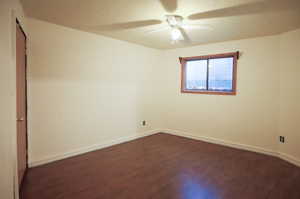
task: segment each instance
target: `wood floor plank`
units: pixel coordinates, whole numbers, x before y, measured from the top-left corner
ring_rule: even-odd
[[[151,199],[300,199],[300,169],[297,167],[277,158],[256,153],[231,148],[171,135],[161,133],[150,136],[67,159],[30,169],[26,175],[21,193],[22,199]]]

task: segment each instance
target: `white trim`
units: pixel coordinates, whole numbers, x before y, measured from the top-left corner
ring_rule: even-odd
[[[235,143],[228,141],[218,139],[204,136],[194,135],[191,134],[186,132],[176,130],[166,129],[165,129],[160,130],[165,133],[175,135],[193,139],[202,141],[215,144],[226,146],[233,148],[245,150],[255,152],[264,154],[272,156],[277,156],[277,152],[259,147],[255,146],[246,145],[246,144]]]
[[[247,144],[234,143],[232,142],[209,137],[196,135],[192,135],[191,133],[187,133],[187,132],[169,129],[160,129],[160,132],[178,136],[189,138],[206,142],[221,145],[238,149],[250,151],[259,153],[272,156],[277,157],[290,163],[300,167],[300,160],[295,157],[292,156],[287,154],[275,151],[269,149],[265,149],[261,147],[246,145]]]
[[[151,130],[143,133],[119,138],[114,140],[109,141],[98,144],[96,144],[92,146],[86,147],[68,152],[61,154],[59,154],[52,156],[47,157],[42,159],[29,162],[29,168],[30,168],[42,165],[60,160],[79,155],[93,151],[101,149],[126,142],[130,141],[147,136],[155,134],[159,132],[158,130]]]
[[[130,141],[147,136],[159,133],[164,133],[179,136],[211,143],[225,146],[238,149],[250,151],[259,153],[267,155],[274,156],[300,167],[300,160],[290,155],[283,153],[281,153],[260,147],[227,141],[209,137],[197,135],[193,135],[189,133],[182,131],[175,130],[169,129],[157,129],[142,133],[142,134],[123,137],[118,139],[98,144],[88,147],[86,147],[69,152],[62,154],[55,155],[50,157],[44,158],[40,160],[30,162],[28,167],[34,167],[49,163],[60,160],[79,155],[108,147]]]
[[[281,159],[293,164],[299,167],[300,167],[300,160],[295,157],[292,156],[284,153],[279,152],[281,153],[278,153],[278,157]]]

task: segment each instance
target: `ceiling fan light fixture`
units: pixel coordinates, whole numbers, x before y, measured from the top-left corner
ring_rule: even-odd
[[[173,28],[171,31],[171,37],[173,41],[177,41],[180,40],[181,36],[181,33],[179,29],[177,28]]]

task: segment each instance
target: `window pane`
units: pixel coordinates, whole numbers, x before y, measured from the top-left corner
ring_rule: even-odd
[[[232,88],[233,74],[233,58],[231,57],[229,58],[224,58],[210,59],[209,62],[209,90],[226,91],[230,91],[234,88]]]
[[[186,64],[186,89],[206,89],[207,69],[207,60],[198,60],[196,61],[188,61]]]

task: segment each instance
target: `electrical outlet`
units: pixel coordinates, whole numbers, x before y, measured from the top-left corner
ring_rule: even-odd
[[[285,137],[284,136],[280,136],[279,138],[280,142],[284,143],[285,141]]]
[[[142,121],[142,125],[145,126],[146,126],[146,121],[144,121],[146,120]]]

